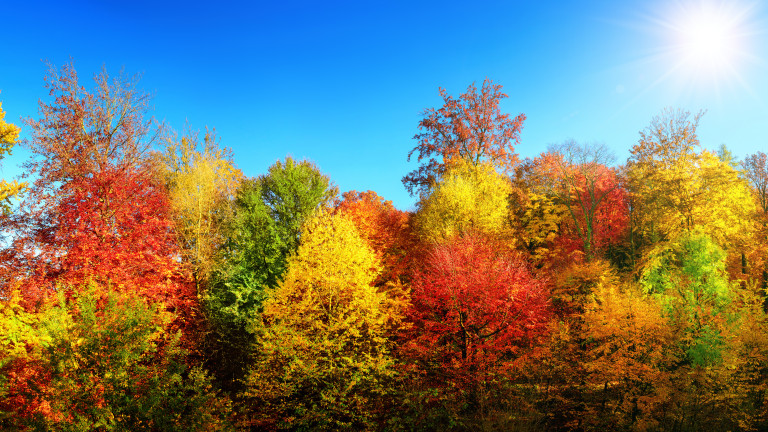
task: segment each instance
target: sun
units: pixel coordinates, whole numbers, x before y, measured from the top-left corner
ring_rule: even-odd
[[[669,27],[672,38],[672,54],[676,63],[675,68],[679,70],[689,79],[712,81],[721,81],[737,77],[740,65],[746,57],[745,44],[749,32],[747,23],[748,9],[737,9],[733,2],[711,3],[699,2],[680,7],[677,11],[673,12]]]
[[[735,53],[739,50],[737,34],[738,29],[734,28],[733,22],[726,17],[716,15],[713,11],[704,10],[687,18],[680,26],[680,51],[685,57],[685,61],[695,68],[713,71],[727,67],[735,61]]]

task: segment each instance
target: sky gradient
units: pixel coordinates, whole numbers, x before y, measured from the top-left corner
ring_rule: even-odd
[[[415,203],[399,180],[417,165],[406,161],[422,110],[440,106],[439,86],[458,96],[474,81],[479,86],[486,77],[501,85],[509,96],[500,106],[505,113],[527,115],[517,152],[523,157],[534,157],[552,144],[571,139],[606,143],[623,164],[639,133],[665,107],[707,111],[700,123],[700,139],[706,148],[715,149],[725,143],[738,158],[768,148],[764,127],[768,118],[768,8],[756,2],[584,1],[540,2],[535,1],[437,2],[360,1],[354,2],[164,2],[129,1],[12,2],[4,6],[4,52],[0,59],[0,100],[10,122],[22,126],[22,137],[28,132],[20,119],[37,116],[37,100],[48,100],[43,80],[49,62],[58,67],[72,58],[84,84],[104,66],[111,73],[142,74],[141,88],[154,95],[154,116],[179,132],[187,120],[193,129],[215,127],[223,145],[232,148],[237,165],[250,177],[264,173],[268,166],[287,155],[313,160],[343,190],[373,190],[406,211]],[[728,20],[727,62],[715,71],[688,58],[692,47],[679,40],[687,19],[703,11]],[[28,153],[18,149],[2,162],[2,178],[12,179]]]

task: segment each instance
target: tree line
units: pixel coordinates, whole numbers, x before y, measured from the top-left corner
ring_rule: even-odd
[[[373,191],[342,193],[313,162],[286,157],[255,178],[244,176],[213,130],[172,132],[151,118],[149,99],[133,79],[98,74],[84,85],[70,63],[47,73],[48,100],[40,101],[38,117],[25,120],[29,138],[21,143],[32,153],[20,180],[0,182],[0,228],[5,235],[0,252],[0,429],[37,431],[392,430],[730,431],[768,429],[768,343],[765,298],[768,279],[768,155],[759,151],[739,161],[723,146],[716,153],[703,148],[696,133],[703,114],[667,109],[650,121],[622,165],[603,144],[566,141],[523,160],[515,152],[526,117],[502,113],[498,103],[508,96],[489,79],[456,97],[441,89],[443,106],[424,110],[409,159],[416,158],[419,168],[403,177],[404,187],[419,200],[414,211],[401,211]],[[0,109],[0,158],[19,142],[20,128],[6,121]]]

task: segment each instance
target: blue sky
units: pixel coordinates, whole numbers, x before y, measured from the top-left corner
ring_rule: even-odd
[[[501,105],[505,113],[527,115],[518,152],[523,157],[535,157],[549,145],[569,139],[603,142],[613,149],[622,164],[640,132],[665,106],[695,111],[706,109],[699,131],[703,146],[713,149],[724,143],[739,157],[768,148],[764,126],[768,117],[768,8],[755,2],[679,1],[487,1],[223,2],[93,1],[10,2],[4,6],[3,53],[0,57],[0,98],[8,120],[21,125],[21,118],[37,116],[37,101],[47,97],[43,84],[47,61],[59,66],[72,58],[83,80],[104,67],[113,74],[121,70],[144,75],[139,86],[154,95],[154,116],[180,131],[187,120],[193,128],[215,127],[224,145],[233,148],[236,163],[248,176],[255,176],[286,155],[313,160],[343,190],[374,190],[403,210],[412,208],[415,199],[409,197],[399,180],[417,164],[405,162],[423,109],[440,106],[439,86],[455,96],[487,77],[502,85],[509,96]],[[728,21],[718,68],[689,57],[692,49],[686,23],[703,10]],[[27,154],[19,150],[3,161],[2,177],[13,178]],[[708,22],[704,37],[717,36],[716,23]]]

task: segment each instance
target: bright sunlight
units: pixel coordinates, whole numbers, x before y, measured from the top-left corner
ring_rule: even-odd
[[[748,9],[737,9],[733,3],[699,3],[682,8],[675,12],[670,23],[673,39],[673,54],[678,63],[675,68],[683,73],[687,79],[702,80],[711,83],[719,83],[739,78],[739,65],[746,57],[746,37],[749,32],[747,27]]]

